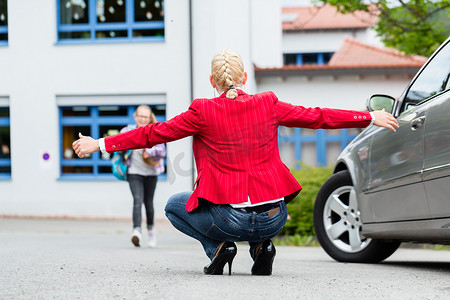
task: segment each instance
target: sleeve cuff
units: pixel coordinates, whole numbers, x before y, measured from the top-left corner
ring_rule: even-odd
[[[369,126],[374,124],[375,120],[376,120],[375,117],[375,116],[373,112],[369,112],[371,117],[371,122]]]
[[[100,150],[102,153],[106,153],[105,143],[104,138],[99,138],[98,141],[98,145],[100,149]]]

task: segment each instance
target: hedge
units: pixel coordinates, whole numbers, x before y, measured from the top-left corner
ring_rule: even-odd
[[[315,236],[313,224],[313,208],[316,196],[323,183],[331,176],[333,168],[331,167],[327,167],[313,168],[302,164],[302,168],[298,170],[290,170],[302,187],[301,193],[287,205],[289,214],[288,220],[283,230],[280,235],[307,237]]]

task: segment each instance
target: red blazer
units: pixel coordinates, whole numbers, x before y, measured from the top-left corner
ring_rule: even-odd
[[[198,198],[203,198],[216,204],[226,204],[246,202],[249,196],[252,204],[283,197],[287,203],[300,192],[301,187],[280,158],[278,146],[277,130],[279,126],[311,128],[360,128],[368,126],[372,120],[369,112],[362,112],[321,108],[306,108],[279,101],[273,92],[249,95],[238,89],[238,97],[233,100],[226,99],[225,94],[213,99],[197,99],[193,101],[188,110],[173,118],[161,123],[156,123],[120,134],[104,138],[107,152],[141,148],[150,148],[155,145],[180,139],[189,136],[193,136],[193,150],[198,173],[194,192],[187,202],[186,210],[190,212],[198,206]]]

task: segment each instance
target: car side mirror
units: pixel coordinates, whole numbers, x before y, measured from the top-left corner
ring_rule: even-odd
[[[367,105],[367,109],[370,111],[382,110],[383,109],[387,112],[392,113],[393,107],[395,102],[395,98],[391,97],[391,96],[379,94],[376,94],[371,96],[368,100]]]

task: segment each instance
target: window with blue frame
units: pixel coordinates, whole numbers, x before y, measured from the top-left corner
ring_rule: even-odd
[[[302,162],[311,166],[327,166],[334,163],[339,153],[359,134],[360,129],[338,129],[330,130],[320,129],[316,130],[296,128],[279,127],[278,138],[280,153],[283,160],[289,167],[296,168],[300,168]]]
[[[8,42],[8,15],[7,4],[7,0],[0,0],[0,45],[9,43]]]
[[[10,132],[10,124],[9,107],[0,107],[0,179],[9,179],[11,176],[11,153]]]
[[[109,179],[113,178],[110,159],[113,157],[108,153],[97,152],[83,159],[78,158],[71,147],[74,140],[78,139],[78,133],[95,138],[105,137],[110,135],[117,134],[124,127],[129,124],[135,124],[134,115],[136,106],[63,106],[59,107],[60,129],[61,153],[61,179],[81,179],[86,178]],[[165,117],[166,109],[165,105],[150,105],[155,116],[158,122],[165,121]],[[163,179],[167,176],[163,174],[159,177]]]
[[[57,21],[58,41],[63,42],[67,41],[74,42],[93,42],[112,41],[149,40],[160,41],[164,40],[164,0],[57,0]]]
[[[285,54],[283,55],[284,61],[284,65],[296,65],[300,66],[305,65],[324,65],[328,64],[333,54],[333,53],[329,52],[326,52],[322,53],[291,53]]]

